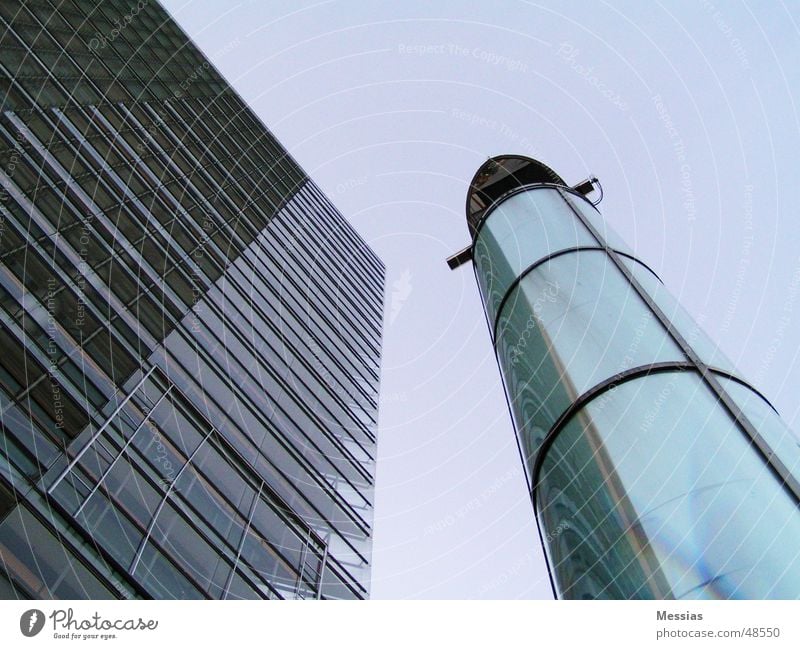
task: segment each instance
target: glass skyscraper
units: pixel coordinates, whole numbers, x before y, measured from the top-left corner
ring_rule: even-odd
[[[2,443],[0,447],[0,598],[364,598],[368,596],[384,271],[383,264],[156,1],[25,0],[0,2],[0,183],[1,385]]]
[[[555,595],[571,599],[800,598],[800,486],[800,445],[765,398],[750,386],[666,290],[658,278],[604,222],[588,196],[596,185],[593,179],[571,188],[546,165],[522,156],[503,156],[488,160],[471,181],[466,208],[472,245],[449,260],[451,268],[472,259],[508,400]]]

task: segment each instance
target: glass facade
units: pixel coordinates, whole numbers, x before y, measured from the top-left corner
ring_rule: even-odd
[[[737,371],[647,268],[603,221],[594,205],[541,163],[519,156],[505,156],[488,161],[474,176],[467,202],[468,223],[473,236],[472,259],[505,387],[555,594],[570,599],[800,598],[800,553],[795,546],[800,534],[800,444],[767,401],[741,378]]]
[[[0,598],[363,598],[368,597],[384,276],[382,262],[156,2],[29,1],[0,3],[0,77],[4,99],[0,116],[0,276],[1,292]]]

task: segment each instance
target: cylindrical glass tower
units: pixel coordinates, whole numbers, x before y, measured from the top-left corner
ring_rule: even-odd
[[[471,256],[507,395],[554,591],[561,598],[800,598],[800,445],[769,403],[743,379],[668,292],[653,272],[606,226],[593,204],[545,165],[520,155],[490,158],[474,176],[467,199],[467,219],[473,243],[453,265]]]

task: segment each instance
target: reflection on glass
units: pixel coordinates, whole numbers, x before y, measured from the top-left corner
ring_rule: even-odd
[[[718,379],[726,391],[747,418],[790,472],[800,479],[800,441],[795,433],[784,422],[772,407],[759,395],[749,388],[734,380],[718,375]]]
[[[577,397],[608,378],[631,368],[658,362],[685,360],[683,354],[604,252],[591,250],[565,254],[544,263],[528,274],[514,290],[505,304],[498,323],[498,352],[520,440],[530,465],[545,433]]]
[[[703,362],[712,367],[721,369],[735,375],[739,374],[737,369],[703,330],[678,302],[660,280],[646,267],[628,258],[621,257],[622,261],[631,271],[636,279],[670,321],[676,331],[680,333],[693,349]]]
[[[550,188],[540,188],[514,195],[500,203],[489,215],[476,241],[474,254],[480,288],[485,300],[489,318],[493,320],[503,296],[512,282],[531,264],[553,252],[580,245],[597,245],[595,240],[574,215],[557,190]]]
[[[597,397],[567,424],[550,447],[543,462],[537,492],[537,507],[544,527],[551,563],[561,594],[567,598],[796,598],[800,596],[800,518],[790,497],[695,372],[670,372],[643,377],[626,383]]]
[[[633,254],[630,248],[623,238],[618,235],[606,222],[595,206],[585,198],[578,196],[573,193],[565,192],[567,201],[585,218],[598,233],[606,245],[620,252],[628,254]]]

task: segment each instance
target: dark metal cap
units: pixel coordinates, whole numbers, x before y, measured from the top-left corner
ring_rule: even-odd
[[[507,192],[520,186],[539,183],[566,185],[562,178],[548,166],[529,157],[517,155],[501,155],[490,158],[477,171],[470,184],[466,202],[466,214],[470,235],[474,239],[479,225],[487,208],[498,198]]]

